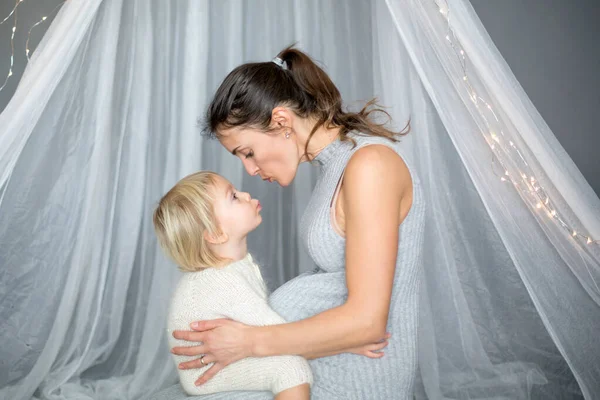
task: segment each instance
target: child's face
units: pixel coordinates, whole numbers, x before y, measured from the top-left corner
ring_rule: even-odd
[[[213,205],[216,218],[222,231],[228,235],[229,239],[240,239],[244,237],[258,226],[262,222],[262,218],[260,214],[261,207],[260,202],[256,199],[252,199],[248,193],[237,191],[230,182],[224,178],[219,176],[216,181],[214,189],[214,194],[215,200]]]

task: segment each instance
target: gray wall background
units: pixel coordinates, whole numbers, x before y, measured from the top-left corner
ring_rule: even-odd
[[[600,197],[600,135],[597,121],[600,114],[600,29],[597,22],[600,18],[600,0],[470,0],[491,37],[526,92],[561,143],[596,192]],[[4,109],[16,88],[18,80],[26,66],[25,45],[28,29],[43,16],[48,14],[63,0],[28,0],[19,6],[17,31],[15,37],[15,60],[14,75],[0,95],[0,110]],[[13,23],[11,19],[0,26],[0,85],[4,82],[10,63],[10,36]],[[33,31],[29,48],[34,49],[51,21],[51,17]],[[15,0],[0,0],[0,20],[4,19],[15,4]]]
[[[16,89],[19,80],[27,63],[25,52],[28,33],[32,26],[44,16],[49,16],[46,20],[32,30],[29,45],[31,55],[50,25],[56,13],[49,14],[64,0],[24,0],[17,9],[17,29],[15,33],[14,43],[15,51],[13,74],[6,86],[0,93],[0,112],[5,108]],[[14,22],[14,15],[0,26],[0,88],[4,82],[10,68],[11,40],[11,35]],[[14,7],[17,0],[0,0],[0,22],[8,15]]]

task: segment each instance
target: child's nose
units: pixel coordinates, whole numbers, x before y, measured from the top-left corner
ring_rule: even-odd
[[[246,201],[250,201],[251,199],[251,197],[249,193],[245,192],[244,191],[243,196]]]

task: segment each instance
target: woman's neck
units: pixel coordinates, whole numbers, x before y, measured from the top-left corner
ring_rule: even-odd
[[[324,125],[321,125],[309,139],[310,133],[315,122],[307,122],[304,127],[305,128],[299,138],[299,142],[300,162],[305,162],[314,159],[321,151],[339,137],[340,127],[328,128]],[[305,146],[308,140],[308,147]],[[305,149],[306,148],[306,155],[305,153]]]

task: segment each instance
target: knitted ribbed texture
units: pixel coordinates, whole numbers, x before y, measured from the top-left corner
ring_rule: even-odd
[[[342,354],[310,361],[315,380],[310,392],[313,400],[367,400],[412,399],[412,393],[417,370],[417,340],[419,284],[422,265],[421,261],[425,206],[419,178],[405,158],[413,179],[413,202],[409,213],[401,225],[399,231],[400,236],[393,290],[387,329],[392,335],[384,357],[378,360],[352,354]],[[320,175],[302,220],[301,233],[310,254],[320,268],[310,273],[305,273],[283,285],[272,294],[269,301],[274,310],[288,321],[300,320],[344,303],[347,296],[345,277],[345,240],[336,233],[331,225],[330,208],[333,195],[342,174],[352,154],[360,148],[373,144],[387,145],[399,153],[398,146],[385,139],[352,135],[358,144],[354,149],[350,143],[337,140],[321,151],[315,161],[320,167]],[[272,398],[268,393],[240,392],[202,396],[208,400],[264,400]],[[151,400],[168,400],[183,399],[181,391],[173,387],[153,396]]]
[[[250,325],[268,325],[284,323],[284,319],[271,309],[267,302],[267,290],[259,268],[248,254],[245,258],[220,269],[211,268],[200,272],[186,273],[182,276],[172,299],[168,321],[168,332],[181,329],[187,330],[192,321],[222,318],[229,318]],[[178,370],[182,387],[189,394],[195,395],[237,390],[250,390],[261,391],[268,390],[276,394],[286,389],[305,383],[312,383],[312,375],[307,360],[298,356],[278,356],[261,358],[246,358],[226,367],[207,383],[198,387],[193,384],[208,366],[200,370]],[[175,339],[169,334],[169,347],[195,345],[192,343]],[[173,355],[176,364],[195,358],[191,357]]]

